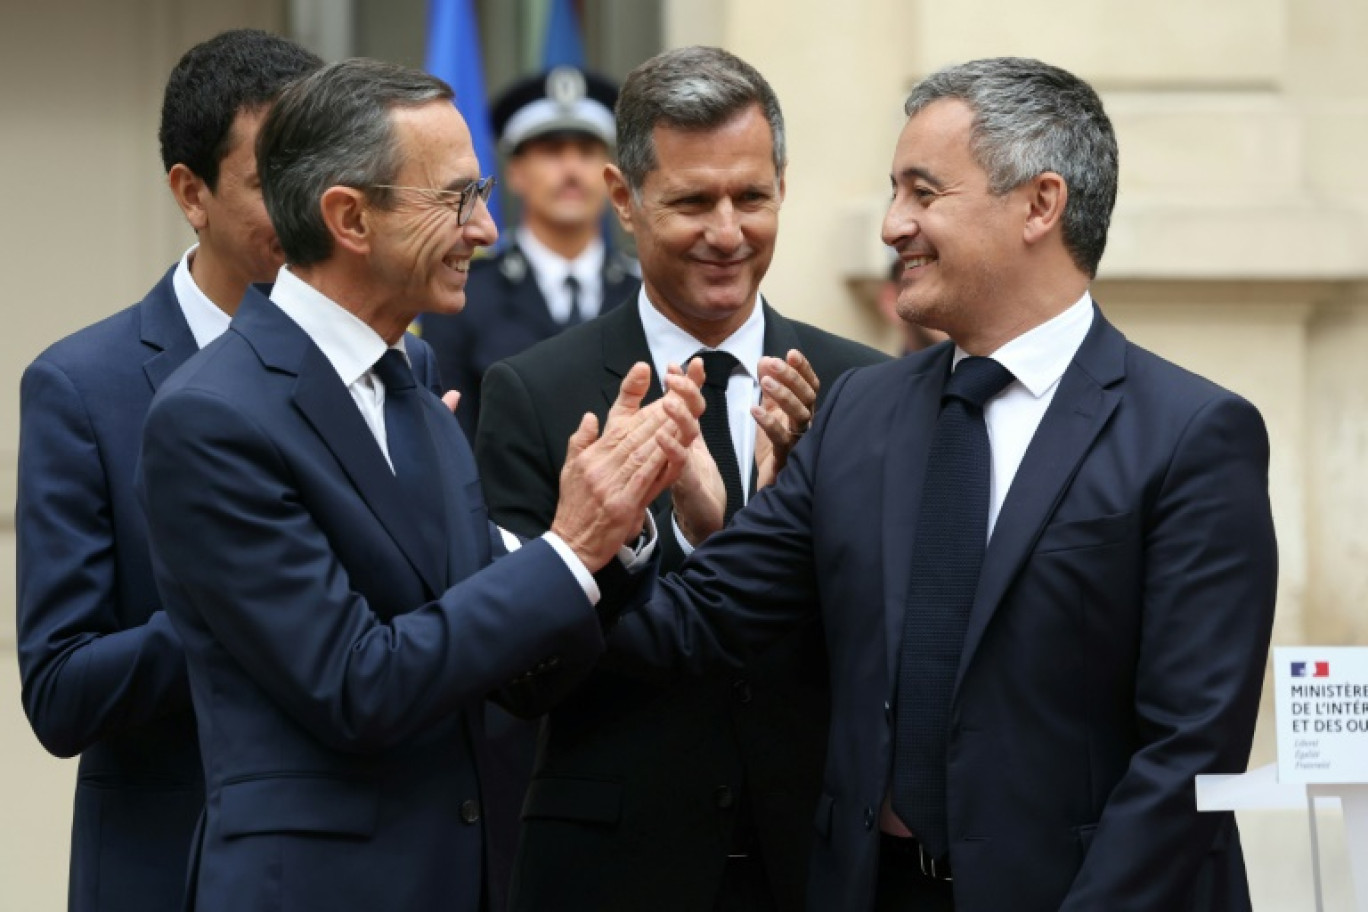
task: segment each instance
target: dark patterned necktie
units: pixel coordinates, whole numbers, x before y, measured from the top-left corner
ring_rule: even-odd
[[[932,857],[943,860],[948,850],[946,786],[946,747],[952,691],[987,540],[991,463],[989,442],[982,406],[1013,380],[1011,372],[990,358],[968,357],[961,360],[946,384],[930,447],[915,530],[908,595],[899,660],[892,805],[897,815],[915,834]]]
[[[726,496],[724,523],[728,523],[745,502],[738,461],[729,425],[726,392],[732,372],[740,364],[734,356],[724,351],[701,350],[692,357],[703,360],[705,378],[702,391],[706,407],[700,419],[701,434],[723,480]]]
[[[413,373],[405,357],[399,350],[390,348],[375,364],[373,370],[385,387],[384,411],[387,447],[394,473],[404,498],[407,513],[425,547],[422,559],[428,561],[436,579],[445,578],[443,555],[445,543],[438,506],[440,499],[434,492],[439,489],[438,467],[434,442],[427,428],[420,396]]]

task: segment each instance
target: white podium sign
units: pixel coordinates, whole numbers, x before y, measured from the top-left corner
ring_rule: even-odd
[[[1277,647],[1273,650],[1279,782],[1294,784],[1341,784],[1368,783],[1368,647]]]

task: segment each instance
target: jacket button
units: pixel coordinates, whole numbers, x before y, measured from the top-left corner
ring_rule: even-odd
[[[732,807],[734,803],[734,796],[732,790],[727,786],[723,785],[715,789],[713,795],[716,806],[721,809],[727,809]]]
[[[751,703],[753,696],[750,684],[747,680],[739,679],[732,684],[735,699],[742,704],[747,704]]]
[[[872,830],[876,821],[875,813],[872,807],[866,807],[864,810],[864,825],[866,830]]]
[[[886,723],[891,724],[893,723],[893,715],[891,701],[885,700],[883,704],[883,711]]]
[[[480,821],[481,816],[480,805],[478,801],[471,799],[463,801],[460,807],[460,815],[463,822],[468,825],[472,825]]]

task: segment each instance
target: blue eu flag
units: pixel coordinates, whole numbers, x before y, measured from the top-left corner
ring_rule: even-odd
[[[584,69],[586,64],[584,47],[577,15],[572,0],[551,0],[546,36],[543,47],[543,69],[549,69],[559,66],[566,65]]]
[[[497,153],[488,112],[478,25],[471,0],[429,0],[427,45],[425,67],[429,73],[446,81],[454,90],[456,103],[469,127],[482,175],[494,174],[497,166]],[[488,200],[489,212],[497,226],[501,223],[497,193]]]

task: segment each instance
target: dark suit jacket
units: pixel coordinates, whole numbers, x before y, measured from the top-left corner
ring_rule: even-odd
[[[826,664],[819,627],[813,622],[793,632],[743,669],[669,687],[650,686],[603,670],[595,673],[547,718],[524,814],[522,835],[514,878],[514,910],[711,910],[739,815],[747,815],[755,827],[759,850],[781,909],[801,909],[812,811],[818,794],[828,707]],[[566,441],[586,410],[604,417],[632,363],[652,360],[634,299],[608,314],[495,366],[487,373],[476,453],[492,514],[501,525],[528,536],[547,528],[553,515]],[[846,369],[885,360],[879,352],[782,317],[766,305],[764,352],[779,357],[793,347],[803,351],[826,386]],[[666,569],[683,562],[671,528],[669,497],[665,495],[654,505]],[[651,400],[660,396],[659,378],[653,378]]]
[[[424,410],[441,465],[431,495],[445,530],[445,567],[425,560],[396,481],[350,394],[318,347],[260,291],[251,289],[226,334],[195,357],[159,392],[148,415],[140,477],[158,584],[185,647],[204,756],[207,804],[193,890],[199,910],[452,910],[474,912],[481,906],[483,837],[478,796],[483,696],[557,652],[581,661],[603,649],[598,618],[571,572],[545,541],[532,542],[492,564],[503,548],[487,518],[470,450],[451,415],[436,397],[424,391]],[[425,384],[433,383],[429,351],[411,339],[415,375]]]
[[[949,828],[956,908],[963,912],[1200,912],[1248,910],[1249,898],[1233,815],[1196,813],[1193,776],[1244,770],[1255,722],[1275,600],[1276,549],[1267,493],[1268,440],[1260,415],[1248,402],[1129,343],[1097,313],[1093,327],[1063,378],[1015,477],[988,546],[952,700],[947,760]],[[895,673],[920,483],[953,348],[946,344],[844,377],[775,484],[694,555],[678,580],[664,583],[658,600],[620,627],[627,652],[652,664],[700,664],[818,616],[831,661],[832,721],[815,835],[808,906],[824,912],[871,909],[878,861],[878,810],[890,784]]]
[[[141,429],[155,389],[197,348],[173,291],[171,271],[136,305],[54,344],[26,368],[21,385],[17,507],[18,645],[25,711],[41,743],[57,756],[81,755],[74,806],[69,894],[70,910],[153,912],[179,907],[192,828],[203,804],[202,778],[182,646],[160,605],[149,560],[144,519],[133,488]]]
[[[462,402],[456,414],[470,441],[474,440],[481,404],[481,381],[488,367],[559,333],[564,327],[551,316],[527,259],[515,243],[494,256],[473,261],[466,290],[467,306],[455,315],[425,314],[421,320],[423,338],[435,351],[440,374],[447,387],[462,392]],[[625,259],[611,251],[606,255],[602,275],[604,312],[635,296],[640,283],[627,269]]]

